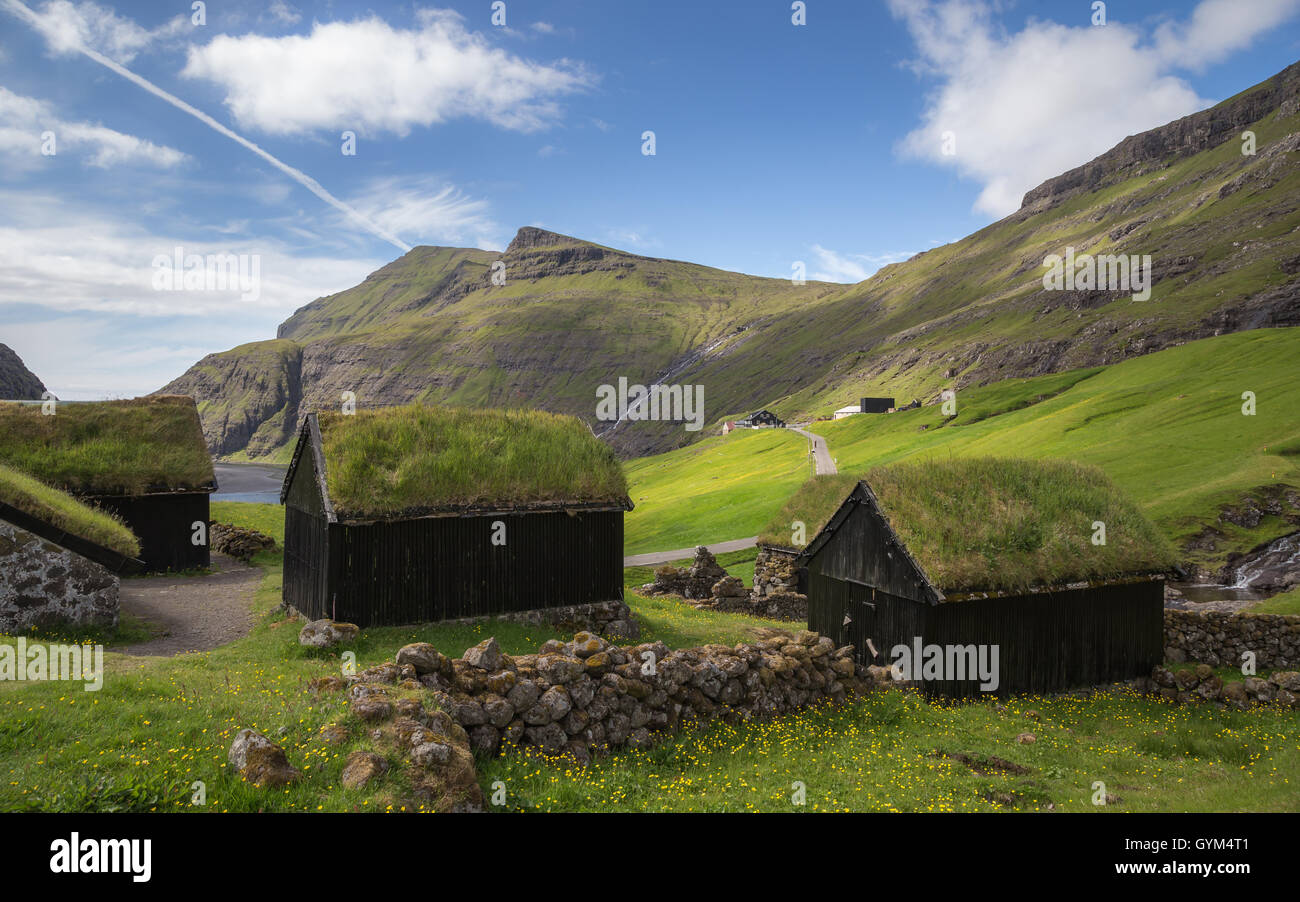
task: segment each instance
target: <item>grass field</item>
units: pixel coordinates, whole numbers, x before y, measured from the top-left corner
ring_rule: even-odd
[[[860,474],[872,467],[904,460],[985,456],[1070,459],[1098,466],[1178,545],[1208,527],[1220,532],[1215,549],[1186,554],[1191,562],[1217,567],[1230,551],[1243,551],[1296,529],[1284,517],[1266,516],[1254,530],[1218,520],[1219,512],[1282,486],[1300,485],[1300,328],[1252,331],[1202,340],[1102,368],[1007,381],[958,393],[956,417],[947,417],[938,405],[886,415],[862,415],[812,426],[825,438],[842,474]],[[788,523],[774,519],[792,495],[791,479],[745,478],[750,447],[711,438],[699,446],[637,461],[629,470],[634,500],[643,494],[659,499],[634,530],[629,519],[629,552],[681,546],[686,535],[714,540],[788,529]],[[1243,415],[1243,392],[1254,393],[1255,415]],[[758,511],[768,511],[768,519],[755,521]]]
[[[640,752],[610,756],[584,770],[517,751],[480,764],[480,783],[506,782],[508,809],[586,811],[1043,810],[1300,811],[1300,714],[1269,709],[1240,713],[1195,706],[1179,707],[1126,695],[1049,699],[1012,699],[1001,712],[993,704],[941,705],[904,693],[880,693],[837,709],[828,707],[746,724],[711,723]],[[376,792],[347,790],[338,783],[345,758],[366,744],[365,729],[346,712],[341,696],[311,697],[306,682],[339,671],[339,655],[305,650],[297,642],[298,624],[279,615],[280,556],[266,552],[256,559],[265,576],[252,603],[258,622],[249,636],[214,651],[165,659],[106,654],[104,688],[92,694],[71,683],[0,683],[0,810],[87,811],[355,811],[399,809],[408,787],[396,765]],[[405,642],[428,641],[453,657],[492,634],[509,653],[529,652],[554,635],[544,629],[500,623],[366,629],[354,647],[360,668],[387,660]],[[628,595],[646,636],[676,646],[746,641],[765,620],[700,612],[674,599]],[[229,772],[225,754],[236,731],[254,727],[280,743],[307,779],[284,790],[259,791]],[[279,511],[274,505],[227,504],[217,518],[265,530]],[[350,729],[350,741],[334,748],[319,741],[320,728],[337,721]],[[1101,809],[1091,804],[1094,780],[1119,800]],[[1029,771],[1011,774],[986,767],[995,755]],[[806,785],[807,804],[799,808],[790,802],[795,779]],[[207,805],[191,805],[195,780],[205,786]],[[1021,746],[1014,737],[1029,730],[1038,742]]]
[[[625,554],[677,549],[756,535],[791,493],[810,475],[809,444],[803,437],[784,429],[737,430],[726,436],[712,436],[686,448],[666,454],[630,461],[625,466],[635,509],[625,517]]]

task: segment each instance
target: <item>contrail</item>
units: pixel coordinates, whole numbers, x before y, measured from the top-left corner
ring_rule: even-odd
[[[373,234],[389,242],[404,252],[410,251],[412,247],[336,197],[311,177],[281,161],[257,145],[236,133],[210,116],[112,60],[79,42],[74,49],[195,118],[256,154],[306,188],[322,200],[350,217]],[[11,13],[24,20],[49,39],[49,33],[39,15],[17,0],[0,0]]]

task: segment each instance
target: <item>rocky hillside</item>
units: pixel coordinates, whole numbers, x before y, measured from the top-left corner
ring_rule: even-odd
[[[627,455],[668,449],[696,438],[677,423],[595,423],[596,389],[603,384],[659,380],[703,385],[708,423],[770,405],[788,419],[825,414],[866,394],[934,400],[942,390],[1120,360],[1212,334],[1300,322],[1300,64],[1218,106],[1124,141],[1095,160],[1029,191],[1020,211],[962,240],[890,266],[858,285],[793,284],[627,253],[533,228],[522,228],[505,253],[421,246],[368,277],[361,285],[304,306],[282,325],[276,338],[207,357],[162,391],[195,394],[214,452],[261,458],[281,448],[306,410],[337,405],[343,392],[356,392],[358,405],[386,406],[416,399],[473,405],[532,405],[583,416]],[[1045,289],[1043,259],[1071,247],[1078,253],[1151,256],[1151,298],[1135,302],[1132,291]],[[1242,154],[1242,130],[1256,133],[1256,154]],[[491,282],[496,263],[504,265],[505,285]]]
[[[19,356],[8,345],[0,344],[0,399],[13,400],[39,400],[46,389],[43,383],[25,365]]]

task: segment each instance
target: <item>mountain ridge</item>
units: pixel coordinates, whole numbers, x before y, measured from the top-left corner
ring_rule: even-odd
[[[1298,64],[1214,107],[1123,141],[1095,159],[1029,191],[1021,210],[964,238],[884,268],[860,284],[792,283],[626,252],[532,226],[522,227],[504,252],[419,246],[351,288],[301,307],[281,325],[276,338],[209,356],[162,390],[195,394],[214,453],[259,458],[281,452],[305,412],[335,405],[347,390],[362,404],[384,406],[416,400],[477,406],[534,406],[582,416],[628,457],[669,449],[693,440],[679,423],[623,422],[613,429],[595,420],[595,389],[622,376],[645,385],[664,377],[705,386],[708,423],[774,405],[787,420],[824,414],[864,394],[935,400],[940,391],[1086,366],[1102,365],[1224,331],[1300,324],[1300,68]],[[1134,303],[1129,292],[1093,289],[1053,292],[1042,285],[1043,260],[1070,245],[1081,253],[1146,254],[1154,260],[1151,301]],[[1230,138],[1246,124],[1257,132],[1258,153],[1246,157]]]

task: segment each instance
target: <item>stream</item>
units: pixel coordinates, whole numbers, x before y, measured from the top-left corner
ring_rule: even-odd
[[[1300,533],[1294,533],[1275,540],[1258,553],[1238,563],[1233,570],[1231,584],[1187,583],[1168,583],[1169,588],[1181,593],[1181,598],[1166,599],[1166,607],[1184,609],[1205,609],[1212,604],[1214,610],[1238,610],[1255,602],[1300,585]]]

